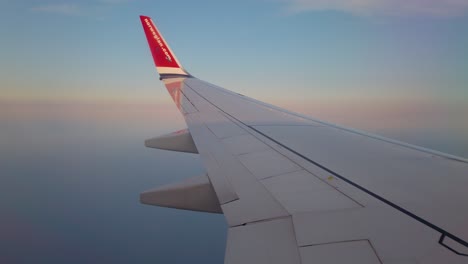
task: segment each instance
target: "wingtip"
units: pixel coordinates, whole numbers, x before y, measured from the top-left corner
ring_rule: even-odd
[[[152,54],[155,65],[161,77],[164,75],[177,75],[190,76],[184,69],[164,39],[154,23],[150,17],[142,15],[140,15],[140,19],[148,42],[150,50]]]

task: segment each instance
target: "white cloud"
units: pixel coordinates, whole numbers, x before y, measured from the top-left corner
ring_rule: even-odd
[[[464,15],[468,13],[468,0],[279,0],[287,5],[288,11],[293,12],[316,11],[322,11],[329,10],[340,11],[350,13],[357,15],[372,15],[399,16],[417,15],[424,16],[447,17]]]
[[[129,2],[132,0],[100,0],[98,1],[103,3],[110,4],[119,4]]]
[[[74,4],[69,4],[63,3],[65,4],[54,4],[39,6],[33,7],[31,10],[35,12],[52,13],[66,15],[78,15],[82,12],[81,11],[78,5]]]

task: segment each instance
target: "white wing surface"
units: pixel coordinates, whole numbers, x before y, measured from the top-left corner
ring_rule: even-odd
[[[156,66],[164,83],[186,121],[188,128],[184,133],[184,143],[164,145],[164,149],[183,151],[186,145],[190,152],[198,152],[206,169],[208,190],[214,190],[216,202],[225,216],[229,227],[225,263],[363,263],[407,264],[412,263],[468,263],[468,160],[320,121],[281,109],[232,92],[195,78],[184,70],[149,17],[141,16],[142,22]],[[183,190],[191,195],[169,196],[179,204],[173,207],[203,211],[203,201],[196,205],[179,206],[193,196],[193,189],[185,184]],[[216,211],[211,203],[209,212]],[[212,197],[208,194],[200,196]]]

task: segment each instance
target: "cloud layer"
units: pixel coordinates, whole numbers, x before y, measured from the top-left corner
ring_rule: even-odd
[[[64,4],[54,4],[39,6],[33,7],[31,10],[36,12],[51,13],[66,15],[79,15],[81,12],[80,7],[79,9],[78,5],[74,4],[62,3]]]
[[[468,0],[279,0],[287,4],[288,10],[292,12],[315,11],[324,11],[329,10],[340,11],[357,15],[367,15],[404,16],[418,15],[422,16],[443,17],[461,16],[468,13]]]
[[[76,3],[65,3],[48,4],[35,6],[30,9],[35,12],[44,13],[50,13],[64,15],[82,15],[87,14],[94,9],[98,7],[128,3],[133,0],[93,0],[95,1],[84,5]]]

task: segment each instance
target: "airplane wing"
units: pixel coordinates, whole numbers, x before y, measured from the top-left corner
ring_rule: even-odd
[[[288,111],[227,90],[194,77],[183,68],[150,18],[141,15],[141,21],[160,77],[186,121],[188,129],[146,141],[146,146],[163,149],[199,153],[208,174],[183,182],[142,193],[141,202],[149,204],[224,214],[228,225],[225,263],[360,263],[408,264],[413,263],[468,263],[468,160],[321,121]]]

